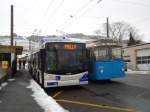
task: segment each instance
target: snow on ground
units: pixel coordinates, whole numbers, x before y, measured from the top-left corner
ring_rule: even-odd
[[[3,82],[0,86],[0,90],[3,90],[1,89],[8,85],[8,83],[7,82]],[[16,80],[14,79],[8,79],[9,82],[12,81]]]
[[[53,98],[47,95],[44,91],[35,81],[31,79],[30,81],[30,85],[26,88],[28,88],[32,89],[33,93],[32,95],[36,101],[45,111],[46,112],[68,112],[68,111],[64,109],[57,103],[56,102]]]
[[[8,85],[8,83],[6,82],[2,83],[0,86],[0,90],[3,90],[1,89]]]
[[[8,79],[9,82],[14,81],[16,80],[14,79]]]
[[[6,82],[2,83],[1,86],[2,88],[8,85],[8,83]]]
[[[150,71],[136,71],[129,69],[128,69],[126,73],[129,74],[150,74]]]

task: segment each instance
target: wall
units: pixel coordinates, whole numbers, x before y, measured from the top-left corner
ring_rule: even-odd
[[[123,54],[123,58],[128,61],[128,65],[127,63],[128,68],[135,70],[148,70],[143,68],[146,68],[144,67],[145,65],[144,64],[142,65],[137,64],[137,56],[141,56],[138,54],[148,55],[145,53],[150,53],[145,49],[150,49],[150,43],[146,43],[146,44],[135,45],[133,46],[123,48],[123,52],[124,50]],[[142,53],[141,53],[138,51],[142,50]],[[130,63],[129,61],[130,59]]]

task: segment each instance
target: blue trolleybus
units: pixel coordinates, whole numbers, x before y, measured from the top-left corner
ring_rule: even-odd
[[[89,70],[89,79],[92,80],[111,80],[109,79],[124,77],[125,75],[126,64],[124,60],[122,58],[122,51],[121,46],[118,45],[117,42],[116,42],[111,39],[100,39],[102,40],[98,41],[92,43],[88,45],[87,44],[88,49],[89,57],[90,55]]]
[[[66,37],[56,37],[52,38],[43,38],[43,40],[41,42],[41,47],[35,52],[30,55],[29,63],[29,70],[33,77],[41,86],[45,88],[47,87],[51,87],[66,86],[73,85],[88,84],[88,76],[87,78],[88,72],[87,60],[86,51],[86,47],[85,43],[81,43],[72,41],[68,38]]]

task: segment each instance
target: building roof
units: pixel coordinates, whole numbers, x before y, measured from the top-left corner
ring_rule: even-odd
[[[17,55],[22,54],[23,48],[23,46],[16,46],[4,45],[0,45],[0,53],[15,53],[19,54]]]
[[[150,43],[141,43],[143,44],[138,44],[130,46],[125,47],[123,48],[128,48],[137,47],[145,45],[149,45],[148,44],[150,45]]]
[[[99,39],[90,43],[87,44],[88,49],[89,48],[98,47],[121,47],[121,46],[118,41],[113,39],[107,38],[103,38]]]

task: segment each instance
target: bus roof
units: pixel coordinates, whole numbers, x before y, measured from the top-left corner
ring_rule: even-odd
[[[82,43],[84,42],[77,41],[67,37],[61,36],[55,36],[51,37],[43,37],[45,38],[41,39],[40,44],[43,44],[53,42],[51,43],[56,42],[73,42],[78,43]]]
[[[118,41],[111,39],[101,39],[97,40],[93,42],[87,44],[86,46],[87,48],[91,48],[104,47],[121,47],[120,43]]]

